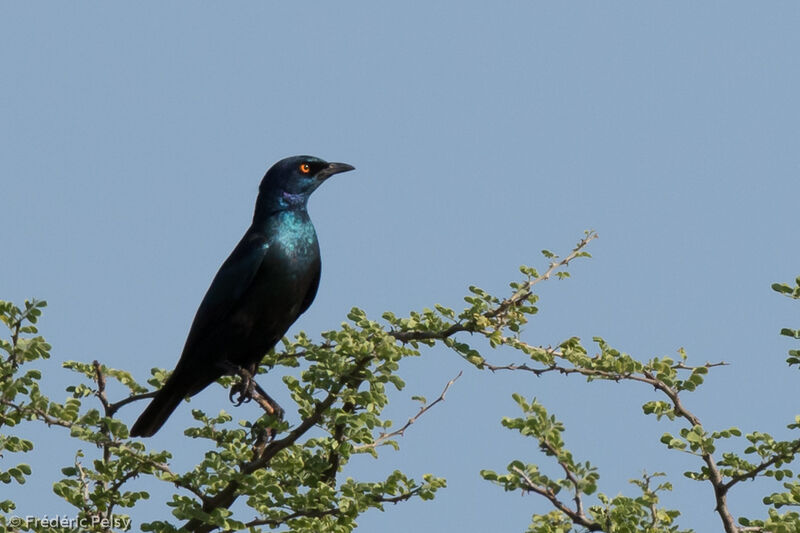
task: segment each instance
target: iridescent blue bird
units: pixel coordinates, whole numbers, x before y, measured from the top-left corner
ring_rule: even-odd
[[[308,197],[327,179],[334,174],[354,170],[353,166],[342,163],[330,163],[312,156],[296,156],[281,160],[269,169],[261,182],[252,224],[214,278],[196,314],[178,364],[173,372],[131,429],[131,436],[150,436],[156,433],[184,398],[196,394],[224,374],[239,374],[243,376],[240,392],[243,398],[255,387],[280,414],[280,407],[247,378],[255,375],[262,357],[281,339],[288,329],[313,301],[319,285],[321,268],[320,252],[316,233],[307,211]]]

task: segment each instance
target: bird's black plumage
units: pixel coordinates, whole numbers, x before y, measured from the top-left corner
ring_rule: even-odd
[[[224,374],[230,374],[233,369],[243,368],[254,374],[261,359],[281,338],[298,317],[309,307],[315,296],[320,281],[321,261],[316,233],[307,212],[307,202],[310,195],[324,180],[334,174],[351,170],[352,166],[341,163],[330,163],[311,156],[297,156],[281,160],[268,170],[261,183],[252,224],[236,247],[217,273],[196,314],[179,361],[174,371],[131,429],[130,436],[151,436],[161,427],[183,398],[197,393]]]

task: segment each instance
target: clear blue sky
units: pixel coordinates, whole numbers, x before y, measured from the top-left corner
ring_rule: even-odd
[[[539,249],[568,250],[586,228],[599,230],[592,260],[575,265],[572,279],[542,286],[542,314],[527,327],[526,340],[547,345],[571,336],[604,336],[613,346],[642,358],[673,354],[682,345],[696,362],[729,360],[688,403],[713,429],[734,425],[786,435],[785,426],[800,409],[796,395],[799,374],[782,363],[791,344],[777,335],[782,326],[798,325],[799,308],[768,288],[800,274],[797,192],[800,173],[800,6],[794,2],[512,2],[502,3],[250,2],[66,3],[4,2],[0,7],[0,193],[3,216],[0,298],[17,301],[36,296],[51,302],[40,328],[54,348],[44,387],[59,399],[70,376],[57,369],[62,360],[98,360],[146,379],[152,366],[173,367],[199,301],[217,269],[249,224],[259,180],[272,161],[302,152],[353,164],[358,170],[333,179],[314,195],[309,208],[321,241],[324,274],[316,302],[293,328],[313,335],[337,326],[352,305],[376,315],[441,304],[458,307],[469,283],[502,292],[522,263],[542,265]],[[578,379],[485,374],[467,368],[445,401],[409,430],[400,451],[354,462],[347,474],[375,480],[397,466],[418,477],[427,471],[447,477],[449,485],[435,502],[403,504],[361,518],[362,531],[522,531],[532,512],[549,509],[539,497],[506,494],[477,475],[482,467],[502,470],[512,458],[548,464],[533,444],[500,428],[500,417],[517,413],[511,392],[537,397],[567,423],[567,441],[577,457],[600,466],[602,492],[634,494],[625,481],[646,471],[667,471],[677,490],[665,503],[683,509],[682,525],[701,531],[719,530],[710,489],[680,476],[696,463],[659,445],[659,435],[675,428],[641,416],[640,404],[656,396],[642,386],[584,383]],[[20,514],[73,514],[49,489],[60,468],[73,463],[74,447],[51,449],[40,431],[32,481],[16,490]],[[407,389],[395,395],[391,412],[399,423],[413,412],[415,393],[432,398],[464,365],[455,354],[436,348],[404,367]],[[175,466],[188,468],[200,454],[179,431],[190,419],[186,405],[150,443],[184,451]],[[757,487],[731,497],[733,514],[753,513],[766,489]],[[232,411],[223,390],[209,387],[191,405]],[[133,513],[136,524],[167,513],[157,494]],[[261,379],[287,407],[291,403],[277,377]],[[130,424],[143,406],[135,404],[119,412]],[[494,362],[511,362],[513,353],[486,354]]]

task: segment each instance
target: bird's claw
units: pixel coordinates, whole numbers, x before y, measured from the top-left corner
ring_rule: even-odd
[[[254,400],[269,414],[273,415],[281,421],[284,415],[284,411],[282,407],[263,390],[253,378],[254,373],[248,369],[240,367],[230,369],[231,373],[239,375],[241,379],[237,384],[233,386],[229,392],[229,398],[237,407],[249,401]]]
[[[255,391],[254,387],[255,383],[250,372],[245,369],[239,369],[240,381],[229,390],[229,400],[234,403],[237,407],[252,400]],[[238,394],[237,398],[233,397]]]

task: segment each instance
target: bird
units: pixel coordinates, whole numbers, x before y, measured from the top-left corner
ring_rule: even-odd
[[[131,437],[149,437],[157,432],[184,398],[195,395],[222,376],[239,373],[242,377],[239,403],[253,386],[263,394],[262,389],[245,378],[254,376],[264,355],[276,345],[299,316],[309,308],[318,290],[321,271],[320,249],[315,229],[307,210],[308,197],[332,175],[355,170],[351,164],[324,161],[318,157],[300,155],[281,159],[267,171],[260,184],[252,223],[217,273],[198,308],[176,367],[130,430]],[[276,403],[264,394],[279,412],[283,412]]]

